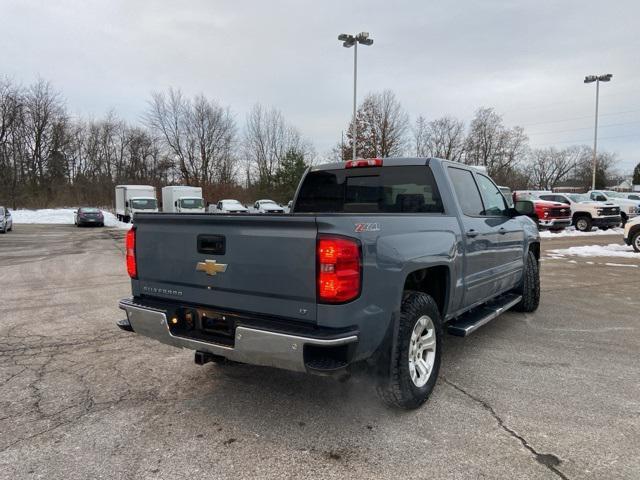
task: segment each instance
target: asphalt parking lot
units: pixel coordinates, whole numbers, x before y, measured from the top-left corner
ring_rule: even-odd
[[[380,404],[370,383],[361,376],[346,382],[245,365],[199,367],[193,363],[193,355],[117,329],[113,321],[123,317],[116,301],[130,293],[123,260],[123,232],[111,229],[78,229],[73,226],[16,225],[13,232],[0,238],[0,479],[173,478],[583,478],[640,478],[640,267],[639,259],[574,258],[554,259],[544,255],[551,248],[621,242],[619,236],[543,239],[542,302],[536,314],[506,313],[468,338],[447,337],[440,380],[430,401],[421,410],[406,412],[391,411]]]

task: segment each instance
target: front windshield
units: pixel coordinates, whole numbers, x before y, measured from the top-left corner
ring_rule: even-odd
[[[585,194],[571,194],[567,196],[574,202],[590,201],[591,200],[589,196]]]
[[[203,203],[203,199],[199,198],[184,198],[180,200],[180,202],[181,208],[188,209],[199,209],[203,208],[204,204]]]
[[[140,210],[153,209],[157,209],[157,201],[154,199],[132,199],[130,202],[131,208]]]
[[[604,191],[603,193],[609,197],[618,198],[625,198],[623,194],[617,192],[611,191]]]

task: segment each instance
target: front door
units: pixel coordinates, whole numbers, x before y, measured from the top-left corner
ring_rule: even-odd
[[[454,167],[448,167],[449,176],[452,182],[461,213],[461,217],[464,251],[464,298],[461,307],[467,307],[482,301],[496,294],[496,286],[493,281],[494,274],[499,265],[498,251],[499,247],[498,236],[494,218],[490,218],[484,215],[485,207],[477,184],[471,171]]]

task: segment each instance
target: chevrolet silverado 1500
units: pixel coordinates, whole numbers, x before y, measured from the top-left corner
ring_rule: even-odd
[[[377,377],[379,394],[387,403],[404,408],[416,408],[427,399],[435,385],[441,361],[444,332],[464,337],[511,307],[520,311],[533,312],[539,304],[539,236],[535,223],[508,206],[500,190],[486,174],[458,163],[426,158],[386,159],[359,160],[311,167],[302,178],[290,214],[271,215],[225,214],[136,214],[135,224],[126,237],[126,266],[132,282],[132,296],[119,302],[127,317],[117,323],[122,328],[173,346],[195,350],[196,363],[229,360],[317,374],[344,374],[355,364],[368,366]]]

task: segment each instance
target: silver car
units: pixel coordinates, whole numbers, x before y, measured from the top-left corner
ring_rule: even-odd
[[[10,211],[6,207],[0,206],[0,233],[5,233],[12,230],[13,225],[12,218]]]

